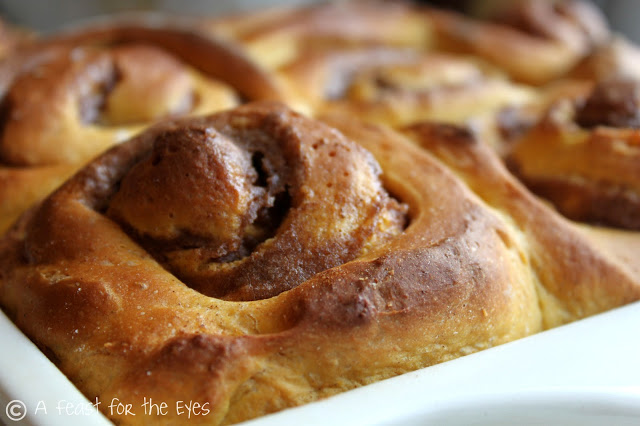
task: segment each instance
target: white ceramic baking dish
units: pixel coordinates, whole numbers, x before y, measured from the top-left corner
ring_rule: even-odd
[[[354,390],[328,399],[246,422],[245,426],[320,425],[406,425],[427,424],[468,425],[640,425],[640,302],[478,353]],[[65,377],[4,315],[0,313],[0,418],[7,425],[13,424],[12,418],[25,415],[20,424],[47,425],[102,425],[109,424]]]

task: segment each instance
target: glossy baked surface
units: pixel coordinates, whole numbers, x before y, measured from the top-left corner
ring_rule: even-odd
[[[581,132],[633,134],[634,104],[602,122],[599,117],[612,96],[598,95],[602,76],[593,63],[612,40],[592,9],[569,5],[542,11],[572,29],[556,33],[527,20],[533,3],[527,2],[519,20],[508,14],[503,23],[474,21],[458,15],[401,4],[347,4],[260,13],[249,16],[192,22],[191,32],[127,24],[100,26],[44,42],[16,61],[4,96],[5,108],[57,86],[32,73],[51,70],[82,96],[66,109],[87,122],[112,127],[142,123],[131,139],[88,155],[72,145],[57,149],[42,141],[43,151],[10,144],[25,124],[34,144],[48,133],[36,124],[51,114],[23,116],[8,108],[2,155],[7,171],[64,167],[70,177],[57,189],[34,186],[40,192],[20,209],[39,199],[0,239],[0,302],[5,312],[91,400],[127,402],[138,416],[102,411],[121,424],[144,423],[144,398],[175,404],[186,399],[206,408],[206,415],[189,422],[236,423],[483,350],[640,300],[640,269],[632,254],[640,248],[639,233],[573,221],[533,192],[525,173],[550,172],[565,159],[604,186],[614,174],[624,186],[633,181],[633,166],[621,167],[635,148],[633,138],[612,157],[585,147],[563,157],[550,150],[523,151],[555,120],[568,102],[576,108]],[[211,77],[227,82],[222,97],[237,105],[212,114],[194,108],[218,97],[189,88],[181,60]],[[98,43],[75,57],[56,53],[83,40]],[[34,100],[24,113],[67,105],[55,99],[50,108]],[[174,411],[153,418],[172,423],[184,420]],[[623,77],[626,67],[611,67],[607,77]],[[519,68],[532,53],[539,68]],[[501,55],[486,47],[499,39]],[[594,160],[583,166],[575,152]],[[65,151],[81,159],[61,161]],[[121,46],[133,40],[143,41],[143,46]],[[27,194],[9,183],[4,190]],[[564,137],[569,125],[553,130]],[[143,79],[127,78],[136,69]],[[146,69],[150,56],[160,61]],[[629,177],[608,171],[629,170]],[[53,127],[67,121],[52,117]],[[120,94],[138,94],[124,102]]]

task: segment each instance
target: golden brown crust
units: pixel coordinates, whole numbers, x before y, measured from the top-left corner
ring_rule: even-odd
[[[385,193],[377,179],[379,169],[368,153],[325,127],[275,108],[255,108],[225,113],[204,120],[175,125],[147,138],[155,140],[153,149],[119,181],[119,190],[110,197],[107,215],[121,223],[173,273],[194,288],[207,295],[232,300],[253,300],[271,297],[296,286],[313,275],[357,257],[401,232],[404,221],[403,208]]]
[[[427,14],[434,28],[433,38],[436,49],[446,51],[472,54],[484,58],[504,70],[515,80],[536,85],[546,83],[562,76],[575,66],[597,46],[607,41],[610,36],[606,23],[599,12],[595,7],[585,3],[572,1],[519,1],[501,23],[479,21],[453,13],[439,10],[429,10]]]
[[[169,423],[226,424],[239,422],[488,348],[640,299],[640,266],[633,255],[640,247],[640,233],[575,224],[535,196],[504,167],[502,152],[527,184],[552,182],[554,196],[571,205],[591,206],[587,219],[640,228],[637,170],[639,139],[636,87],[626,80],[609,89],[594,84],[604,78],[633,77],[634,49],[607,42],[609,33],[592,9],[576,2],[523,2],[521,10],[498,25],[404,3],[360,1],[254,13],[207,22],[142,16],[115,24],[100,22],[41,42],[0,64],[3,133],[0,142],[0,232],[21,211],[67,179],[57,190],[26,212],[0,240],[0,306],[88,398],[102,400],[101,409],[117,424]],[[170,405],[167,415],[146,415],[144,401]],[[113,414],[108,403],[117,400],[130,405],[136,416]],[[100,154],[115,142],[119,131],[137,132],[141,134]],[[255,99],[263,100],[213,114],[181,119]],[[201,415],[187,417],[185,402],[199,404]],[[310,114],[313,119],[292,111],[292,105]],[[51,140],[62,135],[68,146]]]
[[[0,242],[0,300],[8,313],[57,363],[88,397],[129,402],[140,415],[144,397],[175,404],[177,400],[200,402],[210,410],[207,416],[189,421],[232,423],[300,404],[364,384],[480,350],[640,298],[640,282],[615,256],[607,257],[576,230],[512,180],[493,153],[468,135],[439,137],[415,128],[409,134],[423,140],[440,160],[393,131],[341,117],[325,118],[335,129],[290,112],[280,104],[252,104],[207,118],[175,121],[158,126],[96,159],[23,219]],[[321,158],[335,150],[343,166],[331,172],[344,185],[344,171],[356,174],[356,187],[342,190],[346,203],[336,209],[351,218],[352,198],[366,188],[376,188],[377,213],[390,212],[376,227],[383,237],[323,271],[314,270],[320,260],[303,261],[295,266],[313,270],[288,291],[271,293],[267,299],[232,302],[204,295],[175,277],[154,259],[157,244],[148,252],[131,235],[129,225],[122,227],[108,216],[126,217],[126,199],[119,201],[117,182],[154,159],[153,148],[175,155],[159,160],[173,164],[165,173],[184,173],[178,164],[204,158],[185,147],[202,145],[202,131],[228,135],[204,139],[224,159],[235,148],[271,138],[288,147],[280,155],[312,156],[302,161],[303,175],[327,167]],[[327,228],[337,227],[356,240],[361,231],[321,213],[302,209],[309,222],[304,234],[288,241],[304,251],[323,239]],[[226,165],[206,155],[213,170],[248,170],[245,197],[255,193],[257,167],[239,158]],[[375,162],[349,138],[371,152],[382,168],[382,185],[409,208],[409,226],[399,229],[402,211],[377,181]],[[130,425],[148,417],[113,416],[115,421]],[[298,212],[295,193],[292,207],[275,234]],[[328,147],[326,154],[306,152],[316,144]],[[183,421],[174,411],[164,421]],[[313,198],[312,190],[308,183],[300,187]],[[251,253],[270,245],[267,239]],[[157,209],[165,211],[167,204],[161,201]],[[296,138],[303,144],[291,146]]]
[[[605,224],[632,229],[640,229],[640,184],[636,171],[640,153],[640,135],[638,131],[638,87],[636,82],[613,80],[596,85],[586,100],[571,102],[561,102],[553,106],[539,123],[523,135],[515,144],[507,159],[511,168],[532,190],[548,199],[565,215],[575,220]]]
[[[46,194],[50,193],[65,180],[72,175],[77,167],[73,165],[55,165],[32,168],[0,167],[0,221],[0,233],[9,228],[13,222],[37,200],[43,198]]]
[[[468,57],[432,52],[419,52],[409,49],[384,47],[326,49],[308,52],[279,70],[279,74],[300,100],[299,105],[306,104],[306,110],[316,115],[327,113],[350,116],[366,122],[398,126],[402,126],[423,120],[435,120],[451,123],[465,124],[472,128],[492,145],[498,145],[499,139],[496,116],[505,108],[518,108],[539,101],[537,93],[531,88],[508,81],[501,72],[481,61]]]
[[[610,39],[609,41],[598,46],[569,72],[569,76],[574,78],[590,80],[596,82],[611,79],[640,79],[640,48],[619,35]]]
[[[110,22],[103,25],[80,29],[41,41],[13,55],[0,65],[0,81],[2,128],[0,143],[0,166],[5,177],[0,186],[0,199],[3,205],[2,232],[25,206],[41,198],[77,168],[108,147],[129,137],[155,121],[177,115],[206,113],[233,106],[245,99],[277,99],[281,98],[279,86],[272,78],[249,60],[233,45],[178,27],[152,25],[145,21]],[[42,179],[49,178],[49,184],[32,186],[38,169],[42,169]],[[20,201],[12,197],[22,187]],[[55,166],[63,173],[53,177]]]
[[[606,19],[601,11],[591,3],[580,0],[553,0],[549,1],[521,0],[508,6],[499,13],[494,19],[505,24],[522,30],[527,33],[544,38],[561,42],[578,52],[589,52],[595,47],[607,42],[610,37],[610,33]]]
[[[591,243],[591,233],[562,218],[528,192],[505,168],[485,145],[474,140],[473,136],[463,129],[426,123],[422,123],[407,128],[406,133],[448,165],[487,203],[513,220],[521,234],[512,244],[524,243],[527,247],[526,262],[535,274],[545,326],[550,328],[575,315],[582,315],[593,309],[602,309],[601,303],[615,303],[635,296],[639,289],[637,271],[634,260],[623,254],[625,249],[640,241],[640,235],[633,233],[626,236],[607,231],[601,232],[600,237],[608,233],[609,241],[606,247]],[[610,282],[620,282],[621,286],[610,292]]]
[[[272,69],[285,65],[307,51],[319,49],[364,46],[424,46],[430,41],[431,27],[420,13],[416,13],[417,7],[407,2],[367,1],[331,2],[321,3],[303,8],[285,8],[259,13],[251,13],[214,20],[208,23],[203,23],[203,27],[215,34],[220,34],[242,43],[255,60]]]
[[[233,42],[210,34],[206,35],[194,29],[195,21],[175,22],[170,18],[146,17],[136,17],[129,19],[125,16],[115,22],[108,20],[102,24],[96,23],[70,31],[48,40],[47,43],[75,46],[79,44],[115,45],[132,42],[158,45],[186,63],[212,78],[220,80],[230,85],[245,98],[251,100],[282,100],[282,94],[276,81],[246,56],[245,52]]]
[[[203,21],[201,26],[205,31],[235,40],[245,46],[253,58],[270,69],[277,69],[288,64],[309,52],[326,49],[362,47],[409,47],[413,49],[473,55],[497,66],[518,82],[540,85],[561,77],[598,47],[609,42],[611,36],[607,23],[599,9],[589,3],[574,0],[544,1],[527,0],[517,2],[491,21],[473,19],[457,13],[417,5],[405,2],[369,1],[332,2],[302,8],[284,8]]]
[[[597,9],[579,2],[563,1],[553,5],[542,2],[525,2],[501,23],[475,20],[455,13],[400,3],[371,2],[319,5],[302,9],[288,9],[218,21],[218,32],[237,40],[256,56],[266,53],[269,59],[280,58],[269,64],[289,88],[297,109],[313,115],[320,115],[326,112],[347,114],[372,122],[400,126],[425,119],[467,124],[498,150],[504,150],[497,116],[504,107],[514,110],[526,109],[519,122],[536,120],[554,97],[563,96],[556,87],[536,93],[532,88],[514,82],[543,85],[562,77],[595,49],[609,40],[609,30]],[[589,81],[569,81],[566,86],[588,85]],[[400,41],[393,38],[411,34]],[[268,59],[256,59],[265,64]]]

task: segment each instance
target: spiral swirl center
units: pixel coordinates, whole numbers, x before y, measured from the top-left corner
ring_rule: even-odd
[[[190,286],[208,295],[233,300],[252,300],[271,297],[296,286],[317,273],[352,260],[385,243],[404,230],[407,208],[386,193],[379,178],[380,170],[372,155],[334,130],[279,107],[276,114],[263,106],[249,105],[243,108],[187,122],[162,131],[155,137],[151,151],[127,173],[110,202],[106,214],[116,221],[172,272]]]

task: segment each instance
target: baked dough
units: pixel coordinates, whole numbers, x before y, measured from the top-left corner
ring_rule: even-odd
[[[540,121],[515,142],[507,159],[512,170],[536,193],[548,199],[564,214],[574,220],[636,230],[640,230],[640,182],[636,167],[640,158],[640,88],[637,81],[630,79],[607,79],[594,86],[588,96],[561,100],[549,109]]]
[[[189,419],[189,423],[234,423],[303,403],[500,344],[639,299],[640,276],[612,254],[601,249],[512,178],[492,151],[460,129],[431,135],[423,125],[406,130],[417,143],[387,128],[360,124],[344,117],[325,117],[327,125],[292,112],[280,104],[258,102],[212,116],[163,123],[97,158],[22,219],[0,242],[0,300],[7,313],[90,399],[128,403],[137,415],[110,416],[117,424],[187,421],[172,410],[162,418],[143,416],[145,398],[174,405],[180,400],[196,402],[209,409],[207,416]],[[280,187],[292,198],[280,220],[248,214]],[[202,214],[227,223],[228,227],[202,228]],[[137,190],[162,177],[162,192]],[[211,181],[222,198],[211,197],[199,184]],[[224,275],[236,273],[242,285],[229,287]],[[250,161],[262,147],[271,147],[260,161]],[[268,236],[255,245],[246,242],[253,235]],[[221,200],[235,200],[210,211]]]
[[[610,108],[609,84],[625,95],[634,94],[634,47],[613,40],[589,7],[573,2],[523,2],[521,11],[491,22],[399,2],[347,2],[169,23],[161,17],[105,22],[41,41],[0,64],[3,133],[0,148],[0,231],[26,210],[0,239],[0,307],[84,393],[116,424],[231,424],[271,413],[508,342],[640,299],[640,267],[633,255],[640,247],[640,236],[623,216],[578,216],[537,196],[525,186],[552,175],[573,183],[575,174],[607,191],[636,190],[637,130],[629,128],[638,117],[636,108]],[[570,201],[586,194],[573,187],[559,197]],[[151,401],[172,407],[161,414],[143,403]],[[188,416],[180,404],[198,405],[200,415]],[[110,410],[113,401],[130,405],[126,413]],[[620,229],[593,226],[604,220]],[[490,131],[477,131],[479,117]],[[623,211],[638,215],[635,203]]]
[[[76,30],[53,38],[48,38],[24,48],[0,63],[0,85],[2,128],[0,139],[0,232],[4,231],[26,208],[46,195],[90,159],[116,143],[122,142],[157,120],[178,115],[207,113],[234,106],[244,99],[282,99],[281,93],[274,79],[247,59],[239,48],[231,44],[178,27],[152,25],[139,19],[134,21],[110,22]]]

